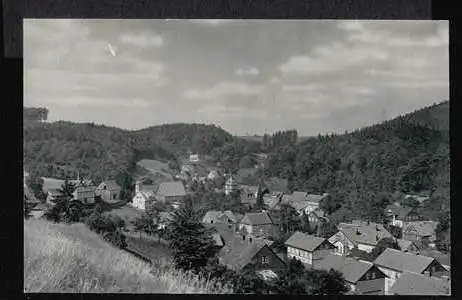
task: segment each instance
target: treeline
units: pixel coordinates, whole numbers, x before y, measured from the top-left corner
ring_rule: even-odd
[[[298,134],[297,130],[286,130],[284,131],[277,131],[271,135],[268,134],[264,134],[262,141],[263,146],[266,150],[267,149],[284,146],[287,145],[292,145],[297,143],[298,139]]]

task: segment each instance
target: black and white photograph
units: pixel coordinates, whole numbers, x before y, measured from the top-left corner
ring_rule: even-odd
[[[23,171],[24,187],[24,293],[230,294],[345,295],[451,295],[451,240],[449,113],[449,21],[420,20],[125,19],[23,19]]]

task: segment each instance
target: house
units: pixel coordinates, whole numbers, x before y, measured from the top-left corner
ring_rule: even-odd
[[[330,254],[320,261],[316,268],[324,270],[329,270],[334,269],[342,274],[352,294],[371,295],[383,295],[385,291],[385,283],[386,275],[372,263],[353,258]]]
[[[237,272],[250,269],[259,272],[265,270],[270,270],[274,271],[283,270],[285,267],[285,262],[279,257],[275,253],[271,248],[273,242],[265,239],[258,238],[242,235],[234,235],[218,253],[218,259],[219,263]]]
[[[307,215],[308,217],[308,219],[311,225],[316,226],[320,225],[322,223],[328,222],[329,220],[323,210],[319,209],[315,209],[317,210],[312,211]]]
[[[273,193],[263,195],[263,200],[265,205],[270,211],[274,210],[278,210],[280,209],[280,205],[282,200],[283,194],[282,192],[271,192]]]
[[[51,206],[51,204],[47,203],[40,203],[38,204],[33,206],[30,212],[30,214],[31,218],[38,219],[42,218],[45,213]]]
[[[192,162],[199,162],[200,159],[199,154],[191,154],[189,157],[189,161]]]
[[[237,229],[245,235],[249,235],[255,237],[264,237],[268,238],[273,237],[279,237],[279,227],[273,221],[270,216],[267,212],[261,212],[257,213],[246,213],[243,218],[239,221]]]
[[[135,185],[135,194],[132,201],[131,205],[136,208],[143,210],[145,210],[148,206],[149,208],[150,202],[154,200],[155,195],[155,191],[157,187],[156,185],[144,185],[139,181],[137,181]]]
[[[335,252],[336,247],[326,239],[317,237],[310,235],[297,231],[284,243],[287,248],[287,255],[288,259],[295,258],[301,261],[302,263],[310,265],[315,265],[326,256]]]
[[[416,209],[410,207],[402,206],[398,203],[393,203],[395,204],[388,205],[386,208],[385,213],[389,220],[391,224],[391,225],[396,226],[402,228],[406,222],[421,220],[422,217],[417,213]]]
[[[405,296],[410,295],[440,296],[451,295],[451,288],[450,281],[446,279],[431,277],[420,274],[412,273],[408,272],[404,272],[396,281],[391,287],[389,291],[389,295],[401,295]]]
[[[96,189],[96,195],[101,197],[101,199],[108,202],[115,201],[119,200],[120,196],[121,188],[116,182],[115,180],[106,180],[108,181],[103,181]]]
[[[380,240],[384,238],[392,238],[392,236],[383,226],[383,225],[371,222],[358,221],[354,221],[351,223],[340,223],[338,226],[339,231],[331,237],[328,240],[337,247],[337,254],[344,255],[348,255],[351,250],[356,247],[360,250],[370,253],[374,249],[378,242]]]
[[[240,185],[240,194],[241,204],[254,205],[256,204],[259,191],[259,186]]]
[[[207,212],[204,216],[202,220],[202,223],[206,223],[210,224],[217,223],[230,224],[234,224],[238,221],[236,217],[233,213],[233,212],[229,210],[225,211],[218,211],[212,210]]]
[[[413,241],[417,245],[422,248],[430,247],[434,247],[434,245],[436,238],[436,228],[439,222],[429,221],[420,221],[418,222],[409,222],[404,224],[402,237],[406,240]]]
[[[234,192],[239,190],[239,187],[237,182],[234,176],[230,175],[227,179],[225,183],[225,195],[229,195]]]
[[[96,186],[92,185],[84,186],[86,185],[81,184],[75,188],[73,194],[73,200],[78,200],[85,204],[94,203],[96,194],[95,195],[96,190]]]
[[[180,181],[174,181],[172,182],[164,182],[160,184],[156,194],[156,198],[158,201],[174,203],[172,202],[180,203],[186,196],[186,192],[183,183]]]
[[[49,203],[54,203],[56,200],[61,194],[60,190],[58,189],[49,189],[47,193],[46,202]]]
[[[427,195],[410,194],[406,194],[404,197],[404,199],[413,199],[418,202],[421,207],[424,203],[426,201],[431,198]]]
[[[450,271],[451,265],[451,263],[450,254],[446,254],[439,251],[435,249],[428,249],[426,250],[417,251],[414,253],[421,255],[434,258],[447,270]]]
[[[428,276],[434,276],[439,277],[446,276],[450,273],[435,259],[430,257],[408,253],[403,252],[395,249],[387,248],[375,259],[374,264],[383,272],[387,275],[387,279],[385,281],[385,293],[388,293],[389,289],[393,285],[403,272],[408,272],[427,275]]]
[[[415,252],[419,250],[418,246],[414,243],[414,242],[402,239],[397,239],[398,246],[400,247],[401,251],[406,252]]]
[[[324,195],[309,194],[306,192],[294,191],[291,196],[290,201],[290,205],[296,209],[299,214],[305,213],[308,214],[313,211],[319,209],[319,205],[320,201],[324,199],[330,195],[327,193],[322,194]]]
[[[208,229],[209,229],[213,236],[215,240],[218,241],[218,236],[220,237],[220,241],[222,241],[222,245],[221,247],[225,245],[228,241],[232,239],[236,233],[235,228],[236,230],[235,224],[213,223],[204,223],[204,226]],[[219,246],[219,243],[217,242],[216,245]]]

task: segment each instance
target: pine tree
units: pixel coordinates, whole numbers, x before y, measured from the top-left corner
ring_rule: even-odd
[[[180,269],[187,270],[191,270],[198,273],[202,267],[206,266],[208,259],[212,257],[214,253],[214,245],[209,231],[201,223],[198,215],[193,206],[192,199],[187,197],[178,210],[173,213],[173,217],[169,225],[167,238],[173,251],[173,258],[175,266]]]

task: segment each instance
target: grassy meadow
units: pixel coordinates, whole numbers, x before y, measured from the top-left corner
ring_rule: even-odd
[[[159,262],[155,268],[124,251],[114,248],[88,229],[82,224],[75,224],[69,225],[52,223],[42,220],[24,220],[24,292],[58,292],[81,293],[230,293],[228,289],[216,286],[213,282],[208,282],[201,280],[190,274],[174,270],[168,261]]]

